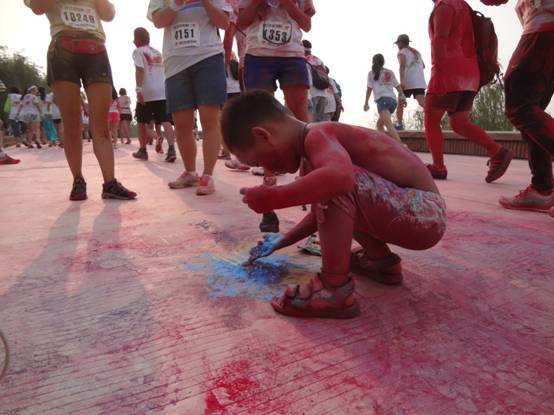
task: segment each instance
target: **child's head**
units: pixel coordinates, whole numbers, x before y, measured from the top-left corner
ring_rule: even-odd
[[[225,105],[221,119],[221,129],[225,143],[229,149],[242,162],[251,166],[261,166],[277,173],[295,173],[300,165],[301,155],[298,149],[297,140],[300,134],[297,130],[297,121],[288,110],[270,94],[264,91],[251,91],[231,100]]]

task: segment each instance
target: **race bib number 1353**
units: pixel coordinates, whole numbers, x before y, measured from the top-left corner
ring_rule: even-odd
[[[98,26],[98,20],[95,8],[82,6],[70,5],[63,5],[61,11],[61,18],[64,24],[64,25],[81,30],[97,30]]]

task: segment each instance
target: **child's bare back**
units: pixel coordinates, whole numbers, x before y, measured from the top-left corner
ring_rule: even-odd
[[[434,181],[425,166],[416,155],[386,135],[370,129],[338,123],[320,123],[309,125],[307,134],[305,138],[306,158],[310,161],[309,147],[318,151],[325,147],[333,146],[337,142],[344,148],[349,155],[354,165],[361,167],[396,184],[400,187],[417,189],[439,193]]]

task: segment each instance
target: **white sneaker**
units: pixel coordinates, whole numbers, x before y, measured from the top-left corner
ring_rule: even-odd
[[[254,175],[259,176],[264,176],[265,172],[263,167],[252,167],[251,169],[251,173]]]
[[[214,181],[212,177],[207,175],[205,175],[201,177],[199,181],[198,186],[196,193],[199,196],[204,196],[209,195],[215,193],[215,186]]]
[[[195,173],[185,172],[174,181],[169,183],[168,184],[169,188],[174,189],[182,189],[182,188],[198,186],[199,182],[199,176]]]
[[[552,192],[548,195],[540,194],[531,184],[527,188],[521,191],[515,197],[501,197],[499,200],[500,205],[507,209],[528,210],[548,213],[551,212],[554,207],[554,192]]]

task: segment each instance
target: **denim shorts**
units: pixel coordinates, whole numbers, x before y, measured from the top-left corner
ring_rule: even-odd
[[[379,114],[380,113],[384,111],[388,111],[392,113],[396,110],[397,106],[397,102],[394,98],[388,97],[382,97],[376,101],[376,102]]]
[[[227,101],[227,88],[223,54],[218,54],[203,60],[169,78],[165,82],[167,112],[171,114],[180,111],[194,109],[204,105],[212,105],[221,106]]]
[[[277,90],[277,80],[281,89],[290,86],[304,86],[309,89],[309,78],[306,60],[305,58],[287,57],[265,57],[255,56],[247,54],[244,61],[244,82],[247,90],[262,89],[273,92]]]

